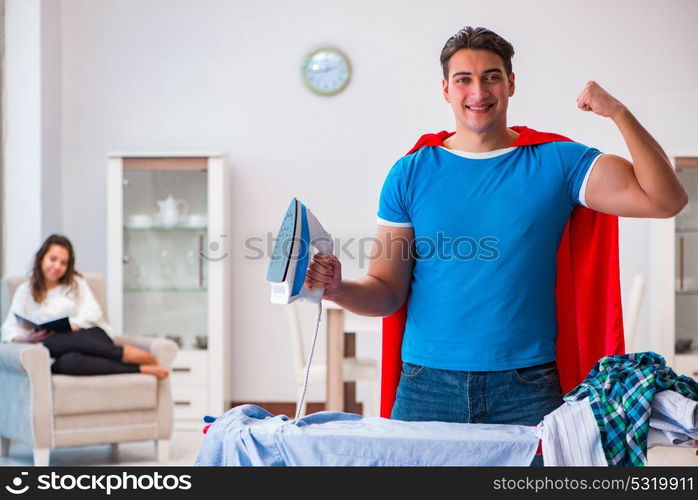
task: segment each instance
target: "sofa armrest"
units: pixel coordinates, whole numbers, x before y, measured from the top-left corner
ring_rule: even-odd
[[[48,349],[39,343],[13,343],[0,343],[0,370],[21,374],[25,374],[43,368],[49,364],[50,357]]]
[[[148,351],[155,356],[159,364],[170,369],[179,349],[177,344],[173,341],[169,339],[149,337],[141,337],[119,336],[113,338],[114,343],[121,346],[128,344]],[[157,435],[158,439],[170,439],[173,431],[174,406],[171,391],[171,383],[170,376],[158,382],[158,424]]]
[[[53,424],[53,406],[49,350],[41,344],[19,343],[1,343],[0,348],[0,405],[3,409],[3,417],[0,421],[0,435],[30,444],[33,448],[52,448]]]
[[[170,339],[151,337],[141,337],[119,336],[113,338],[114,344],[122,346],[128,344],[148,351],[155,356],[159,364],[165,367],[170,368],[176,356],[179,349],[176,343]]]

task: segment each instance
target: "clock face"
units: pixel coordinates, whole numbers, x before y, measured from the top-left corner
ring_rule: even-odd
[[[342,52],[337,49],[331,48],[321,48],[310,54],[306,59],[302,69],[303,77],[306,84],[312,91],[318,94],[327,96],[337,94],[345,88],[350,80],[351,70],[348,58]]]

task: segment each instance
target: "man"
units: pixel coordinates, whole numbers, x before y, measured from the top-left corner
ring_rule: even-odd
[[[457,130],[439,146],[424,147],[398,161],[389,172],[381,193],[378,216],[377,252],[364,279],[354,282],[341,279],[341,265],[335,256],[315,256],[307,272],[306,287],[325,287],[324,297],[359,315],[386,316],[398,309],[409,295],[408,314],[402,349],[403,369],[391,418],[406,420],[427,420],[534,425],[563,402],[555,361],[556,320],[554,291],[556,251],[566,223],[576,204],[617,216],[663,218],[676,215],[687,203],[687,195],[661,147],[622,104],[594,82],[588,82],[576,99],[579,108],[613,120],[625,140],[634,162],[570,141],[513,147],[519,133],[507,127],[507,105],[515,90],[515,78],[510,62],[515,50],[507,41],[487,29],[466,27],[448,40],[441,53],[444,99],[452,106]]]

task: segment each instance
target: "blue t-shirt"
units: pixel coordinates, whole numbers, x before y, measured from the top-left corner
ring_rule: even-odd
[[[515,147],[482,153],[468,153],[437,147],[425,147],[397,161],[388,174],[380,195],[378,222],[383,225],[413,227],[415,239],[414,252],[415,257],[402,350],[403,361],[441,369],[472,371],[506,370],[530,366],[555,360],[557,328],[554,289],[556,277],[556,253],[566,223],[575,205],[583,204],[588,174],[601,153],[596,149],[572,142],[552,142],[540,145]]]

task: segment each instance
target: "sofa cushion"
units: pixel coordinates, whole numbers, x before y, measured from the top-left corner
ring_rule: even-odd
[[[114,374],[108,375],[75,376],[67,375],[52,375],[52,380],[54,415],[69,415],[150,409],[156,408],[157,402],[157,380],[154,376],[145,374]]]

